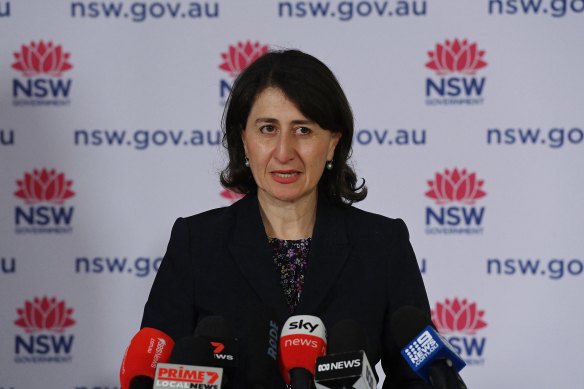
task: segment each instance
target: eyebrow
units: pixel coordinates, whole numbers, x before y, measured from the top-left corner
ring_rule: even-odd
[[[279,123],[279,120],[272,118],[265,117],[261,117],[254,120],[255,124],[264,123]],[[291,124],[298,125],[314,124],[315,122],[311,120],[307,119],[297,119],[291,121]]]

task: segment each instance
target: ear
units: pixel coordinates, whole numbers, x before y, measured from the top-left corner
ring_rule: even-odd
[[[244,150],[244,152],[246,156],[248,155],[246,142],[245,135],[246,133],[246,129],[244,128],[241,132],[241,139],[243,144]]]
[[[334,154],[336,147],[338,144],[342,135],[340,132],[332,132],[331,134],[331,138],[327,155],[327,161],[329,161],[333,159],[334,158]]]

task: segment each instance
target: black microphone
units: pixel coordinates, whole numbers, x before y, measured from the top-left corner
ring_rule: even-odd
[[[145,376],[138,376],[132,379],[130,384],[129,389],[152,389],[153,387],[154,380],[152,378]]]
[[[317,389],[375,389],[377,384],[374,372],[370,365],[366,355],[367,343],[367,336],[362,326],[355,320],[346,319],[339,322],[333,327],[330,333],[328,344],[328,355],[317,358],[316,366],[315,381]]]
[[[404,306],[396,311],[392,316],[390,321],[391,329],[397,344],[402,350],[402,354],[414,372],[437,389],[468,389],[458,373],[466,364],[449,343],[435,329],[429,317],[419,309],[411,306]]]
[[[156,373],[154,381],[154,385],[149,388],[158,389],[166,389],[170,387],[190,387],[188,388],[202,387],[210,389],[218,389],[222,388],[223,372],[222,368],[211,367],[211,359],[212,349],[208,341],[204,339],[196,337],[187,337],[179,340],[175,345],[170,356],[168,363],[159,363],[156,368]]]
[[[224,371],[222,389],[228,389],[233,388],[236,373],[238,365],[238,342],[234,335],[233,327],[221,316],[209,316],[202,319],[195,330],[195,336],[204,339],[212,346],[210,366],[220,367]]]
[[[252,325],[248,330],[247,345],[247,361],[245,370],[246,376],[246,388],[257,389],[267,389],[273,387],[275,379],[279,373],[278,366],[278,345],[280,333],[280,329],[276,321],[263,312],[258,312],[253,316]]]

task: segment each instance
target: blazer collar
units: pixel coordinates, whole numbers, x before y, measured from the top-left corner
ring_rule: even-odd
[[[279,276],[273,261],[272,254],[261,218],[257,196],[254,192],[232,205],[236,215],[234,231],[229,244],[229,249],[236,263],[243,275],[266,306],[274,312],[283,321],[291,315],[283,294]],[[319,307],[324,301],[327,293],[340,273],[349,253],[349,244],[345,222],[343,208],[331,204],[323,198],[319,198],[316,219],[302,294],[299,303],[294,314],[315,314],[319,311]]]

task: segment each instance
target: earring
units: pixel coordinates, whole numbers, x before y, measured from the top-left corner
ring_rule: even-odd
[[[333,169],[333,161],[331,160],[332,161],[327,161],[326,164],[326,169],[330,171],[331,170]]]
[[[251,166],[250,165],[249,160],[246,156],[245,158],[244,165],[247,167]]]

